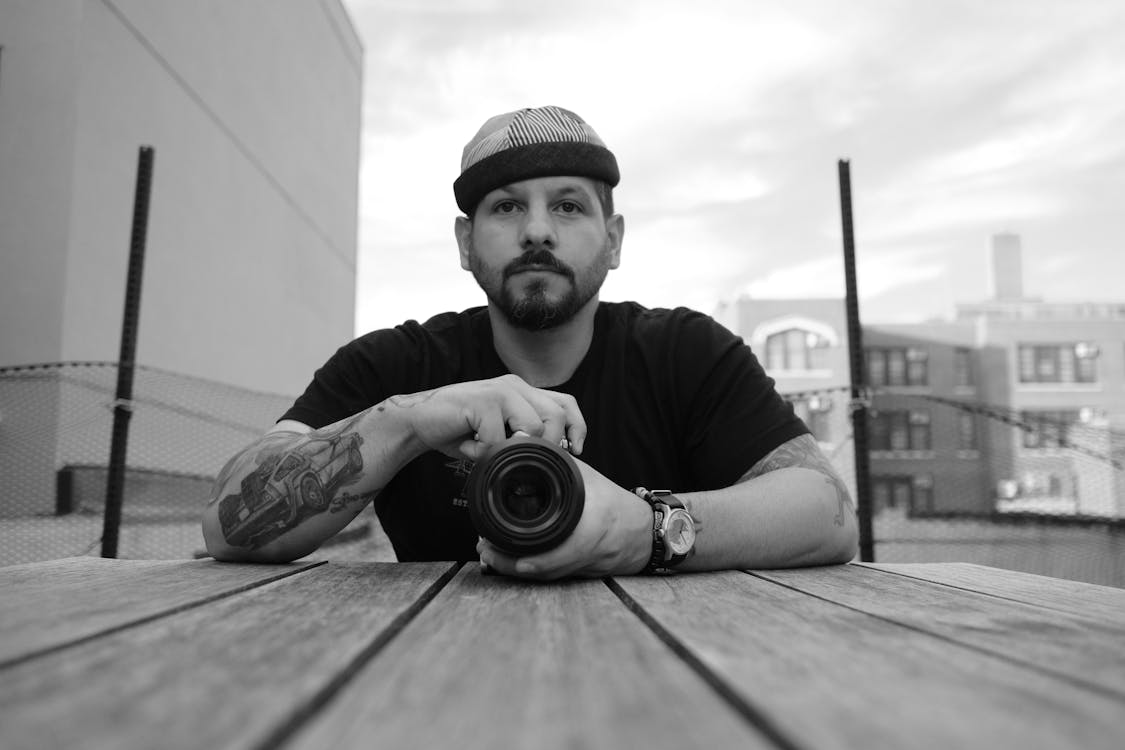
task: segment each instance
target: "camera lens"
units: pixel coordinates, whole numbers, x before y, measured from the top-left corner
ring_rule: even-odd
[[[492,446],[475,465],[467,484],[467,497],[471,519],[479,534],[502,550],[515,555],[533,554],[553,548],[567,538],[577,524],[584,506],[584,486],[577,466],[571,457],[557,446],[539,438],[518,436]]]
[[[500,506],[505,515],[520,523],[533,523],[549,510],[553,488],[543,473],[534,468],[520,467],[504,478],[498,490]]]

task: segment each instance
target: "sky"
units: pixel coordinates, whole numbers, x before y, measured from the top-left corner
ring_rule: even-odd
[[[1025,295],[1053,301],[1125,301],[1125,0],[572,0],[563,4],[525,0],[342,0],[364,44],[365,65],[357,285],[356,333],[481,304],[484,295],[459,264],[452,228],[457,211],[452,192],[463,146],[489,116],[525,107],[553,104],[575,111],[593,126],[617,158],[623,176],[614,197],[626,226],[621,267],[609,273],[602,300],[632,299],[650,307],[689,306],[707,313],[742,294],[760,298],[842,297],[845,290],[838,161],[849,161],[861,319],[865,324],[948,319],[958,304],[988,297],[988,247],[992,234],[1014,231],[1022,240]]]

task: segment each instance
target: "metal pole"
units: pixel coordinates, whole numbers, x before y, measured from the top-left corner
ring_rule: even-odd
[[[848,332],[851,393],[851,417],[852,421],[860,553],[860,561],[874,562],[868,441],[867,436],[868,419],[866,377],[857,291],[849,161],[841,159],[838,163],[842,219],[846,286],[846,309]]]
[[[118,364],[118,372],[106,492],[101,557],[116,558],[124,489],[129,422],[132,414],[132,394],[145,248],[154,156],[154,149],[149,146],[141,146],[139,150],[129,259],[126,284],[125,303]]]

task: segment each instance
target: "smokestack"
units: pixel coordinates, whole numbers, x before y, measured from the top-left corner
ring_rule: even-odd
[[[1023,298],[1022,279],[1021,244],[1020,235],[1012,233],[1000,233],[992,236],[990,247],[990,269],[989,287],[993,300],[1018,300]]]

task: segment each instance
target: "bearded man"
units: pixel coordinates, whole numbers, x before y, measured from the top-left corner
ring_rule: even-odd
[[[310,554],[372,502],[399,561],[476,560],[498,573],[539,579],[721,569],[787,567],[847,562],[856,554],[858,531],[849,492],[803,423],[779,394],[748,346],[709,317],[688,309],[647,309],[633,302],[601,302],[598,293],[608,273],[620,265],[625,220],[613,210],[613,191],[620,177],[616,158],[588,123],[570,110],[549,106],[502,114],[488,120],[465,148],[453,195],[464,214],[454,221],[461,261],[485,293],[487,305],[366,334],[339,349],[272,430],[230,460],[221,472],[202,523],[208,551],[222,561],[286,562]],[[584,490],[584,505],[573,532],[550,550],[520,556],[480,537],[466,506],[465,487],[471,464],[514,434],[529,435],[570,450]]]

